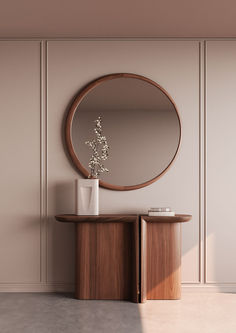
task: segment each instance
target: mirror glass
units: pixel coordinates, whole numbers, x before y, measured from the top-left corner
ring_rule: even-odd
[[[168,168],[175,156],[179,146],[181,129],[179,117],[175,106],[173,102],[164,90],[154,82],[140,76],[126,74],[126,77],[113,75],[109,78],[103,80],[99,83],[91,86],[82,97],[79,101],[74,109],[71,126],[71,135],[72,148],[80,164],[89,172],[88,164],[91,156],[91,150],[85,142],[95,137],[94,131],[95,121],[99,116],[102,118],[102,134],[106,136],[107,141],[110,148],[108,158],[104,163],[105,167],[110,171],[102,173],[99,177],[100,180],[118,187],[128,187],[143,184],[157,178]]]

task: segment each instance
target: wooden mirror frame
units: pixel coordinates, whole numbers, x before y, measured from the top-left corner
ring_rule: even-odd
[[[68,150],[70,156],[75,167],[79,170],[81,174],[88,178],[89,173],[80,162],[74,150],[72,140],[72,124],[74,115],[79,105],[82,100],[90,91],[103,82],[106,81],[119,78],[132,78],[141,80],[146,82],[154,86],[162,91],[167,97],[170,101],[174,107],[178,118],[180,131],[179,139],[177,148],[175,153],[172,159],[165,169],[159,174],[155,177],[143,183],[135,185],[123,186],[110,184],[99,179],[99,186],[109,189],[114,190],[123,191],[139,189],[146,186],[150,185],[164,175],[171,165],[175,159],[180,146],[181,136],[181,124],[179,114],[177,110],[176,106],[174,102],[167,92],[159,85],[155,82],[143,76],[135,74],[129,73],[114,73],[116,74],[111,74],[100,77],[94,80],[85,86],[79,93],[76,97],[67,115],[65,127],[65,135],[66,143]]]

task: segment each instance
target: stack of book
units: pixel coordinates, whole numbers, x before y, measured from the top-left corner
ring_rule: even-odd
[[[171,211],[171,208],[169,207],[160,207],[156,208],[150,208],[148,211],[148,215],[151,216],[175,216],[175,212]]]

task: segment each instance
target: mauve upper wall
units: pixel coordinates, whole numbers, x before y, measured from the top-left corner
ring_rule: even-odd
[[[0,15],[0,38],[28,37],[31,38],[38,37],[236,37],[236,0],[131,0],[30,0],[1,0]]]

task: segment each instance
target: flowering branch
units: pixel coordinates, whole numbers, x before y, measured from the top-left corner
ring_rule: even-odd
[[[89,177],[90,178],[98,178],[99,175],[104,172],[108,172],[109,170],[103,165],[102,161],[107,159],[109,155],[109,146],[108,146],[106,137],[102,135],[102,128],[101,124],[102,120],[100,116],[95,121],[95,126],[94,130],[96,137],[90,141],[86,141],[85,144],[87,144],[92,150],[92,155],[91,157],[88,165],[91,171]],[[100,149],[100,154],[99,151],[99,147]],[[102,145],[102,147],[99,146]]]

